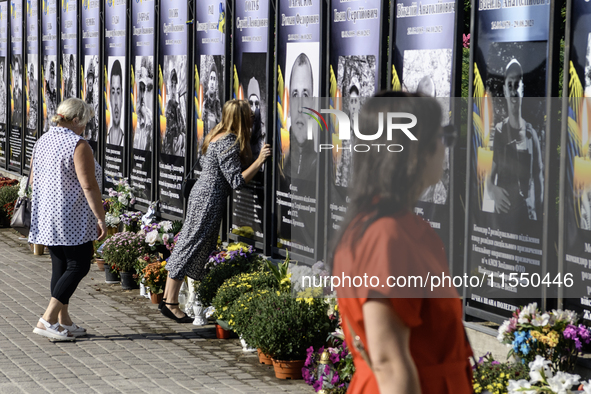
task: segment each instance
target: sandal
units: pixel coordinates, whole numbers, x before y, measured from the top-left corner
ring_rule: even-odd
[[[33,333],[46,337],[55,341],[73,341],[75,338],[73,334],[72,334],[66,329],[59,331],[60,323],[51,324],[46,321],[41,317],[38,321],[44,325],[45,329],[37,327],[33,330]]]
[[[193,323],[194,319],[190,317],[185,313],[184,317],[179,318],[165,305],[179,305],[179,303],[168,303],[164,302],[161,311],[162,315],[166,317],[176,321],[178,323]]]
[[[71,323],[73,324],[70,326],[65,325],[61,324],[60,325],[69,332],[75,337],[79,337],[87,335],[87,331],[86,329],[76,325],[75,323]]]
[[[164,298],[159,302],[158,309],[161,310],[162,310],[163,305],[165,304],[166,298]]]

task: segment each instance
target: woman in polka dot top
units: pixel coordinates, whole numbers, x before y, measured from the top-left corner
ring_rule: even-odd
[[[52,263],[51,298],[47,309],[35,328],[34,333],[56,340],[72,340],[78,336],[86,335],[86,330],[73,323],[68,312],[69,300],[81,280],[89,272],[93,251],[93,240],[102,239],[106,236],[105,212],[102,205],[100,184],[102,177],[102,170],[94,158],[92,149],[86,140],[81,136],[89,120],[94,117],[94,110],[92,106],[77,98],[71,98],[61,102],[52,121],[58,125],[50,128],[36,143],[31,162],[31,181],[33,188],[29,242],[49,246]]]

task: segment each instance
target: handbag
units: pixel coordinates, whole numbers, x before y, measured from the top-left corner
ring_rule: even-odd
[[[29,198],[25,195],[24,197],[19,197],[15,204],[13,215],[10,224],[11,227],[19,232],[22,236],[28,236],[30,230],[31,222],[31,202]],[[25,190],[28,190],[29,185],[30,177],[28,177],[26,186]]]
[[[191,191],[197,180],[198,179],[189,178],[193,172],[196,166],[199,161],[196,161],[193,165],[191,169],[184,179],[182,184],[181,191],[182,194],[185,199],[188,199],[190,195]]]

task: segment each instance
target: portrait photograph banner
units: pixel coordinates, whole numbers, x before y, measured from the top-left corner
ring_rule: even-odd
[[[100,0],[82,0],[82,7],[80,11],[82,26],[82,32],[80,57],[80,97],[87,103],[93,106],[95,111],[95,117],[90,120],[87,124],[84,133],[84,138],[88,141],[94,152],[96,159],[100,156],[99,148],[100,134],[100,128],[99,126],[101,117],[100,106],[101,95],[99,89],[101,77],[99,60],[100,52]]]
[[[8,56],[8,1],[1,1],[0,4],[0,168],[6,168],[7,155],[6,151],[7,147],[8,111],[9,107],[8,104],[10,101],[9,93],[7,88],[8,80],[9,61]]]
[[[387,51],[384,47],[387,31],[386,27],[388,3],[378,0],[368,0],[349,2],[342,2],[338,0],[331,0],[330,13],[329,94],[331,108],[342,111],[349,116],[351,127],[354,127],[354,114],[358,113],[365,98],[373,95],[385,86],[385,65]],[[353,130],[350,139],[341,140],[338,122],[334,115],[328,115],[327,118],[333,149],[327,151],[329,155],[326,168],[326,227],[328,241],[326,247],[330,247],[330,240],[334,238],[340,228],[340,223],[344,220],[348,203],[348,187],[351,180],[351,173],[355,152],[353,148],[356,143]]]
[[[392,58],[391,67],[392,78],[389,82],[393,90],[400,90],[413,93],[418,92],[428,96],[445,98],[454,97],[459,93],[454,90],[454,72],[458,57],[454,50],[457,39],[456,25],[458,5],[455,1],[443,2],[435,0],[422,1],[419,8],[416,2],[408,0],[397,0],[392,8],[391,20],[394,21],[393,26],[390,54]],[[450,155],[451,151],[447,147],[445,155],[443,176],[437,184],[428,188],[420,198],[414,212],[428,221],[440,237],[449,252],[453,232],[450,228],[451,204],[453,200],[450,184]],[[452,101],[441,100],[444,114],[450,114]],[[449,116],[443,118],[443,125],[448,125],[452,121]]]
[[[158,72],[158,84],[159,146],[158,179],[157,198],[160,202],[160,209],[162,213],[176,217],[183,217],[183,209],[184,201],[181,192],[181,187],[185,171],[185,160],[187,149],[187,128],[190,123],[188,118],[189,100],[194,98],[189,96],[188,60],[189,30],[187,23],[188,17],[188,3],[183,0],[171,0],[160,2],[160,34]]]
[[[23,56],[23,40],[24,36],[23,25],[24,21],[23,6],[24,0],[18,0],[10,2],[10,12],[11,20],[10,24],[11,44],[10,79],[10,85],[11,99],[10,108],[11,112],[10,123],[9,146],[9,169],[21,174],[22,166],[22,152],[24,109],[23,86],[24,61]]]
[[[105,190],[112,187],[117,180],[125,175],[126,167],[126,146],[129,134],[126,107],[129,94],[128,84],[126,83],[127,69],[127,12],[128,2],[124,0],[106,0],[105,12],[104,67],[105,79],[104,83],[105,107],[104,117],[105,127],[105,150],[103,171],[105,180],[103,186]]]
[[[61,31],[60,50],[61,56],[60,79],[60,102],[71,97],[77,97],[78,83],[77,77],[78,73],[78,9],[76,0],[61,0],[61,24],[60,22]]]
[[[195,25],[194,62],[194,123],[195,127],[193,142],[194,149],[192,157],[193,175],[198,177],[202,171],[199,161],[202,156],[201,151],[205,137],[221,120],[222,107],[228,97],[229,91],[229,60],[226,56],[230,49],[229,36],[229,30],[231,30],[231,17],[229,4],[225,1],[215,0],[199,0],[195,5],[196,21]]]
[[[58,51],[58,25],[57,20],[58,5],[57,0],[42,0],[41,26],[42,32],[42,46],[41,50],[42,62],[41,66],[42,95],[43,110],[42,115],[42,129],[43,133],[48,131],[52,124],[51,119],[56,114],[58,101],[57,83],[57,75],[59,64],[57,57]]]
[[[25,80],[26,121],[25,134],[25,150],[24,167],[26,171],[30,171],[30,160],[33,152],[33,148],[38,137],[38,130],[41,130],[38,126],[39,118],[39,78],[40,74],[39,69],[39,19],[39,11],[38,0],[30,0],[27,2],[26,17],[26,64],[24,76]]]
[[[591,301],[588,290],[591,277],[591,127],[589,121],[591,114],[591,3],[583,1],[571,1],[568,6],[567,19],[567,26],[570,26],[570,33],[567,37],[567,46],[571,52],[565,54],[565,89],[563,97],[569,97],[566,111],[568,115],[563,124],[563,146],[565,146],[562,165],[564,187],[562,191],[561,202],[563,213],[559,220],[564,227],[559,248],[562,271],[572,273],[575,278],[582,279],[585,291],[582,292],[575,288],[565,288],[563,306],[582,314],[583,320],[591,321]]]
[[[270,53],[269,42],[272,37],[269,33],[270,26],[272,26],[271,1],[237,0],[235,4],[235,15],[233,52],[232,87],[232,98],[248,101],[254,116],[250,145],[253,159],[257,158],[267,138],[267,133],[273,128],[269,121],[272,111],[269,91],[273,89],[269,72]],[[241,189],[232,193],[232,205],[229,225],[231,234],[242,237],[252,243],[264,241],[264,228],[263,223],[266,204],[265,197],[265,177],[264,172],[268,164],[264,164],[251,181]]]
[[[152,200],[153,182],[153,170],[155,119],[156,85],[156,61],[155,56],[156,28],[157,24],[155,4],[155,0],[143,0],[140,2],[132,1],[132,32],[131,55],[131,67],[129,71],[131,100],[132,138],[133,143],[130,164],[130,184],[134,187],[137,204],[147,208]]]
[[[272,241],[275,252],[280,253],[287,249],[294,258],[301,256],[309,259],[314,264],[317,260],[316,224],[318,212],[317,177],[319,167],[319,154],[318,149],[320,138],[318,124],[312,121],[313,139],[308,138],[308,122],[312,120],[306,108],[317,108],[318,97],[326,97],[325,86],[324,54],[325,50],[323,32],[325,16],[322,0],[278,0],[276,24],[277,28],[277,113],[274,150],[275,150],[274,186],[275,233],[276,241]]]
[[[547,74],[550,45],[550,1],[539,0],[528,5],[506,2],[479,2],[479,8],[473,10],[473,33],[471,47],[473,52],[472,69],[473,80],[469,129],[469,173],[466,223],[465,272],[473,274],[493,275],[497,280],[494,286],[465,290],[466,313],[498,321],[510,316],[515,309],[530,302],[536,302],[542,306],[542,286],[510,286],[509,274],[544,278],[543,261],[544,190],[549,186],[544,174],[546,135],[546,112],[548,85]]]

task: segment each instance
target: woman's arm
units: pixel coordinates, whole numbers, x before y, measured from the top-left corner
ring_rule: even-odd
[[[260,169],[263,164],[268,157],[271,156],[271,148],[270,144],[265,144],[262,149],[258,157],[246,170],[241,173],[245,181],[245,183],[249,183]]]
[[[101,195],[98,183],[95,177],[95,164],[92,150],[89,145],[85,140],[80,140],[74,152],[74,162],[76,174],[83,190],[86,198],[93,213],[98,220],[97,229],[99,233],[98,240],[102,240],[106,235],[105,213],[103,208]]]
[[[373,371],[377,381],[379,389],[381,394],[392,393],[402,394],[420,393],[421,389],[417,369],[410,353],[410,328],[406,326],[390,305],[388,299],[370,299],[363,306],[363,316],[367,340],[368,351]]]

